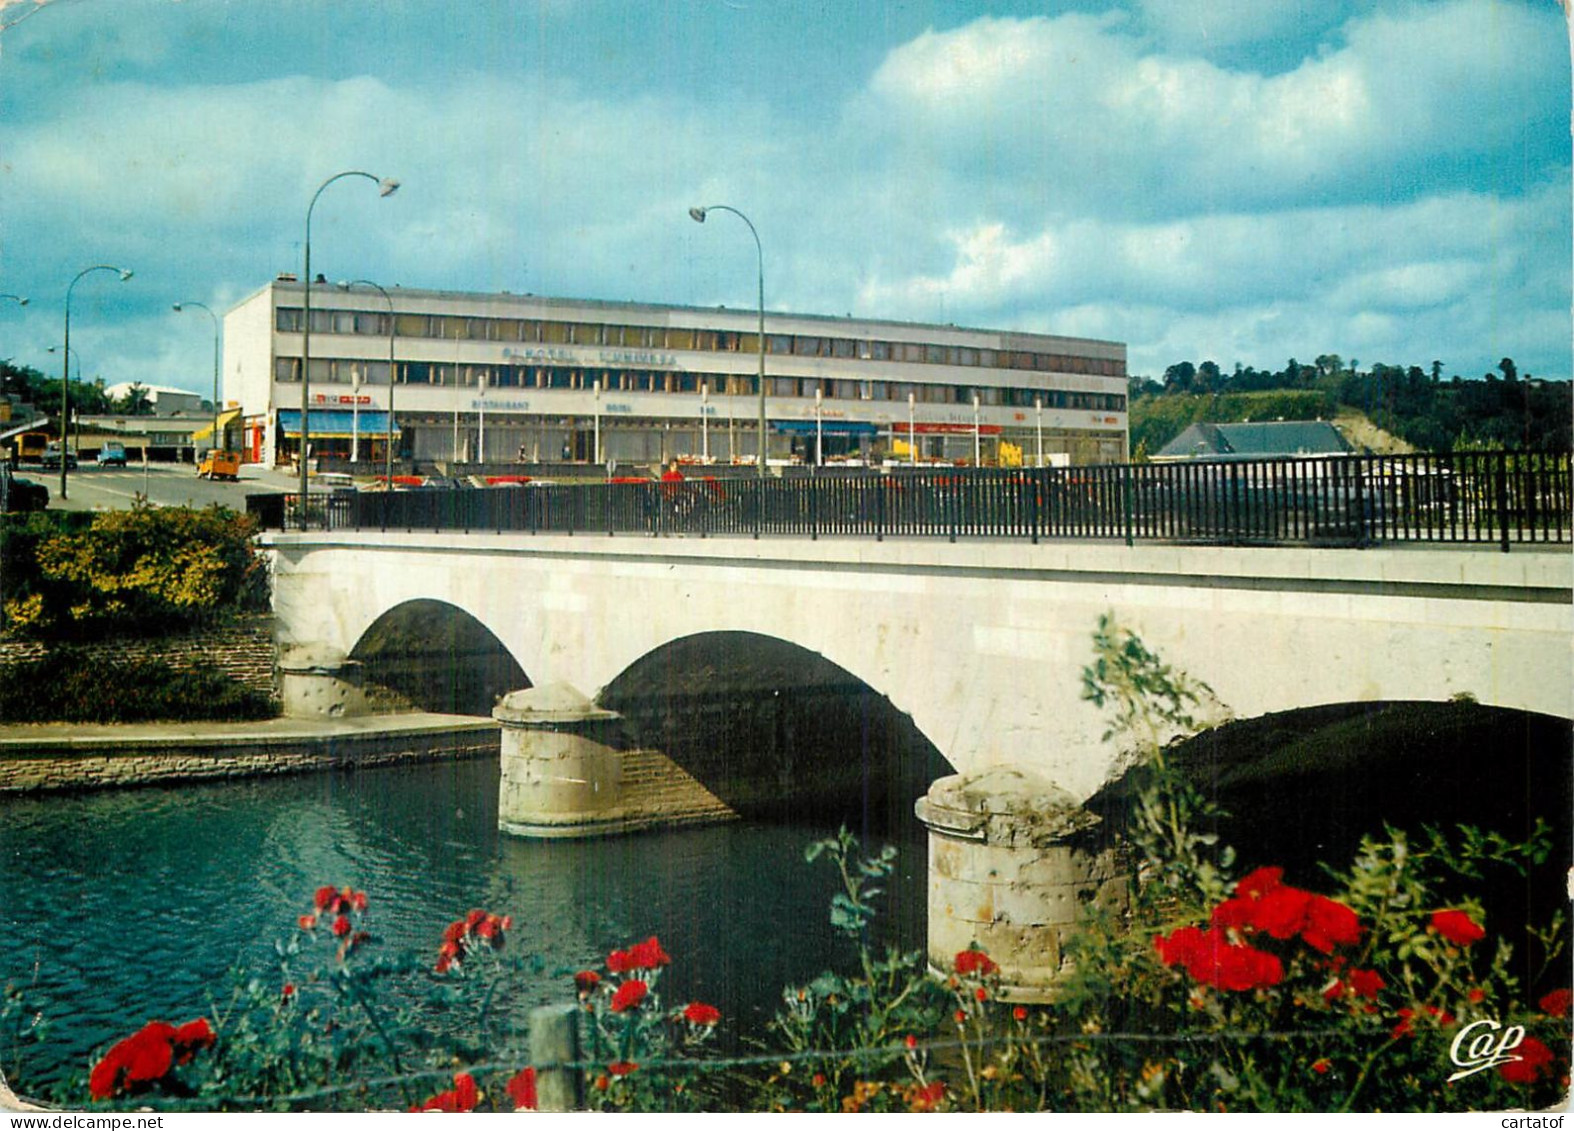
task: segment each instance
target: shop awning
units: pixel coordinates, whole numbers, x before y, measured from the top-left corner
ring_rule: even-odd
[[[322,410],[312,409],[309,418],[309,434],[311,438],[350,438],[354,432],[363,435],[381,435],[389,432],[389,414],[384,410],[365,410],[357,414],[349,410]],[[279,429],[284,436],[298,436],[300,431],[300,411],[282,409],[278,411]],[[393,431],[399,432],[396,422]]]
[[[798,435],[815,435],[818,428],[825,435],[876,435],[880,432],[877,426],[867,422],[840,420],[824,420],[819,426],[814,420],[804,421],[795,420],[785,421],[772,421],[773,429],[779,433]]]
[[[221,434],[241,415],[241,410],[237,408],[226,410],[219,415],[218,422],[218,428]],[[214,429],[212,424],[193,433],[192,438],[194,442],[203,440],[212,436]],[[296,416],[300,416],[297,411]]]

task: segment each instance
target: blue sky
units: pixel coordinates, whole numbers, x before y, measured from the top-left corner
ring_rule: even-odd
[[[103,272],[82,280],[72,301],[72,344],[87,377],[209,388],[212,327],[200,314],[170,312],[173,301],[198,300],[221,312],[281,271],[300,271],[306,209],[318,184],[346,168],[401,179],[392,198],[350,179],[326,191],[312,216],[313,270],[394,285],[753,307],[755,245],[733,216],[693,224],[688,205],[727,203],[746,213],[761,233],[768,308],[1084,335],[1128,342],[1131,372],[1156,376],[1177,360],[1277,368],[1324,353],[1478,376],[1509,355],[1524,373],[1568,378],[1571,366],[1570,58],[1566,20],[1556,0],[1120,0],[1025,3],[724,0],[0,0],[0,292],[28,295],[29,307],[0,302],[0,356],[55,372],[67,284],[82,267],[110,262],[136,271],[126,284]]]

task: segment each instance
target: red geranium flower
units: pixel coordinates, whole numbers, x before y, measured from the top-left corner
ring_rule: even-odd
[[[1502,1078],[1511,1084],[1532,1084],[1552,1064],[1553,1054],[1545,1044],[1533,1036],[1526,1036],[1515,1051],[1519,1059],[1499,1066],[1498,1071]]]
[[[623,1012],[636,1007],[647,997],[648,987],[644,981],[636,980],[631,980],[621,984],[616,991],[612,999],[610,1007],[613,1012]]]
[[[1290,939],[1301,932],[1306,923],[1310,903],[1313,898],[1311,894],[1297,888],[1281,885],[1275,887],[1255,900],[1250,912],[1250,925],[1280,940]]]
[[[607,967],[610,973],[625,973],[634,967],[629,952],[624,950],[614,950],[609,953],[607,960]]]
[[[1319,1058],[1312,1063],[1310,1067],[1315,1072],[1319,1074],[1325,1074],[1331,1069],[1331,1061],[1327,1058]]]
[[[1283,869],[1276,867],[1261,867],[1249,873],[1236,883],[1235,895],[1252,899],[1259,898],[1281,886]]]
[[[316,915],[304,914],[298,917],[298,926],[304,930],[313,930],[317,926],[318,920]]]
[[[1446,940],[1460,947],[1468,947],[1485,936],[1485,930],[1473,921],[1466,912],[1459,910],[1446,910],[1432,913],[1430,923],[1431,927]]]
[[[619,1061],[608,1065],[607,1071],[611,1076],[618,1077],[626,1076],[637,1070],[638,1066],[636,1063],[625,1061]]]
[[[1351,988],[1356,995],[1369,999],[1375,999],[1380,991],[1387,985],[1376,971],[1352,968],[1349,972],[1348,977]]]
[[[472,931],[489,917],[487,911],[480,909],[473,909],[467,913],[465,921],[467,929]]]
[[[176,1030],[164,1022],[150,1022],[136,1033],[123,1039],[111,1048],[92,1070],[89,1080],[90,1094],[93,1099],[106,1099],[118,1093],[133,1093],[164,1077],[173,1064],[173,1049],[170,1041]]]
[[[336,917],[332,926],[332,932],[334,936],[342,938],[350,933],[352,929],[351,923],[347,915],[339,913]]]
[[[1276,956],[1249,946],[1231,942],[1223,931],[1186,926],[1178,929],[1167,938],[1160,936],[1154,940],[1160,959],[1167,966],[1183,966],[1194,980],[1223,990],[1246,991],[1278,984],[1283,978],[1283,965]]]
[[[629,959],[635,968],[652,970],[669,965],[671,961],[656,937],[652,936],[647,940],[632,947],[629,952]]]
[[[177,1028],[171,1038],[174,1053],[177,1055],[177,1063],[187,1064],[198,1049],[211,1048],[216,1041],[216,1035],[206,1018],[197,1018]]]
[[[328,912],[331,907],[335,907],[338,901],[338,890],[332,886],[325,885],[317,889],[314,896],[314,904],[318,912]]]
[[[413,1112],[437,1112],[460,1113],[473,1111],[479,1100],[479,1091],[473,1077],[467,1073],[459,1073],[454,1076],[455,1089],[438,1093],[410,1109]]]
[[[912,1092],[909,1105],[912,1112],[923,1112],[930,1111],[944,1099],[946,1085],[941,1081],[934,1081],[927,1085],[915,1088]]]
[[[954,962],[956,974],[964,976],[970,975],[987,976],[998,973],[999,967],[983,950],[970,949],[957,953]]]
[[[1304,943],[1328,955],[1337,946],[1351,946],[1359,941],[1362,929],[1357,915],[1352,909],[1334,900],[1318,895],[1311,895],[1306,908],[1306,921],[1301,934]]]
[[[515,1110],[535,1110],[538,1106],[536,1071],[533,1066],[527,1066],[508,1081],[504,1089],[512,1100]]]
[[[1571,1002],[1574,998],[1570,989],[1562,988],[1551,991],[1539,1000],[1538,1004],[1543,1013],[1551,1017],[1558,1018],[1564,1017],[1570,1012]]]
[[[719,1010],[708,1004],[697,1002],[690,1002],[683,1011],[683,1017],[689,1022],[696,1025],[714,1025],[720,1021],[721,1015]]]
[[[467,933],[467,926],[464,920],[456,920],[448,925],[444,930],[441,937],[441,942],[459,945]]]
[[[582,970],[574,975],[574,980],[576,987],[581,994],[588,994],[594,991],[601,981],[600,974],[592,970]]]

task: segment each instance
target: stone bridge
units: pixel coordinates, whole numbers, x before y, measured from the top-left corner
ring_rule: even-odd
[[[271,534],[280,643],[317,643],[349,653],[384,615],[414,601],[438,601],[466,613],[494,636],[534,686],[567,682],[592,697],[642,658],[671,643],[709,632],[747,633],[787,642],[826,659],[891,700],[962,774],[1004,765],[1029,766],[1081,801],[1105,782],[1117,753],[1100,742],[1102,722],[1080,696],[1080,676],[1099,615],[1110,612],[1170,663],[1208,682],[1238,719],[1330,703],[1458,698],[1566,718],[1574,716],[1574,559],[1565,546],[1500,553],[1488,548],[1271,549],[1088,543],[888,541],[333,532]]]

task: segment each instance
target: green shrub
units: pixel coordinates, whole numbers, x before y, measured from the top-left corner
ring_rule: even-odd
[[[272,717],[277,713],[271,697],[219,671],[176,668],[161,660],[106,658],[87,648],[56,648],[41,659],[0,665],[0,720],[9,723],[48,722],[113,723],[259,719]]]

